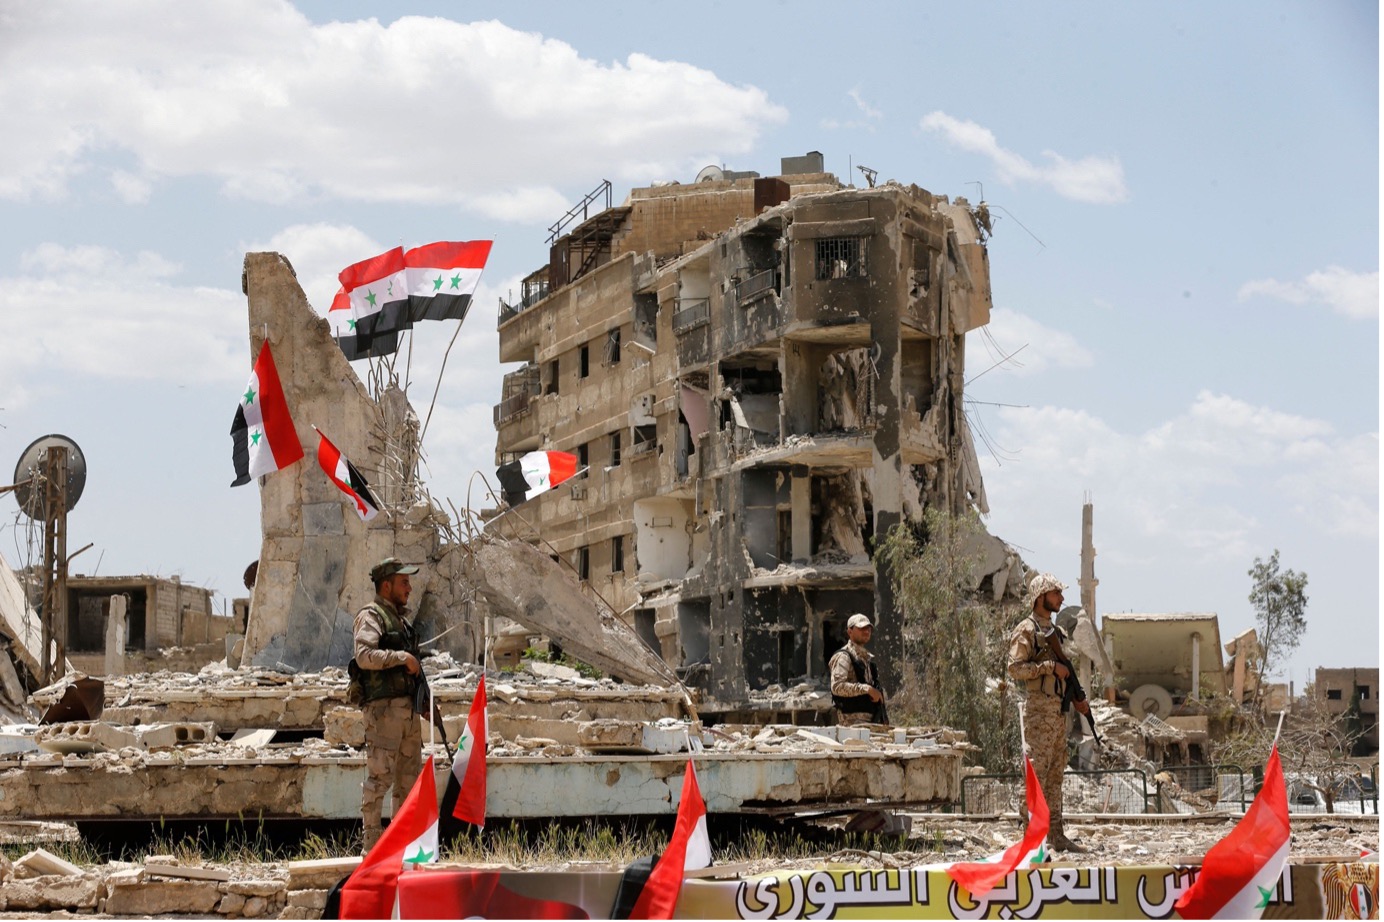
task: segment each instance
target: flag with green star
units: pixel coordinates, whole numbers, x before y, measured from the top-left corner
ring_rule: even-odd
[[[466,726],[458,741],[450,774],[440,810],[443,820],[444,834],[449,837],[460,829],[457,820],[484,828],[485,823],[487,783],[488,712],[484,677],[482,673],[470,709]]]
[[[1002,853],[980,862],[957,862],[946,867],[946,871],[959,887],[963,888],[976,898],[982,897],[1020,867],[1044,862],[1047,856],[1046,839],[1050,824],[1050,811],[1031,761],[1025,756],[1025,778],[1027,821],[1022,839],[1012,845]]]
[[[1291,832],[1286,785],[1276,744],[1265,767],[1263,786],[1244,816],[1229,833],[1206,852],[1199,872],[1189,888],[1179,896],[1174,908],[1182,918],[1211,919],[1260,919],[1275,895],[1289,856]]]
[[[357,350],[374,354],[375,340],[394,336],[397,349],[397,334],[412,327],[403,248],[395,247],[389,251],[351,265],[339,273],[339,280],[349,302]]]
[[[266,339],[255,362],[248,382],[240,397],[230,433],[233,440],[233,464],[236,476],[231,486],[243,485],[252,479],[282,469],[302,458],[304,453],[288,408],[269,344]]]
[[[398,350],[398,333],[375,334],[364,347],[356,334],[357,321],[352,313],[350,300],[344,288],[338,290],[326,315],[331,334],[349,361],[389,355]]]
[[[411,319],[414,323],[426,320],[464,319],[492,246],[492,240],[459,242],[437,242],[413,248],[405,253]]]
[[[339,917],[346,919],[387,919],[392,917],[401,873],[423,863],[436,862],[438,852],[438,815],[433,756],[426,759],[418,778],[401,804],[396,807],[392,820],[379,839],[343,884]]]

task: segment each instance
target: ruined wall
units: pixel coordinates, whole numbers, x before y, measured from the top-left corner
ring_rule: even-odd
[[[374,597],[368,570],[381,559],[395,555],[420,565],[413,596],[424,638],[470,615],[465,588],[439,541],[439,512],[418,496],[412,479],[416,446],[408,440],[417,423],[403,393],[388,394],[377,404],[329,335],[327,322],[311,308],[288,262],[276,252],[246,255],[243,282],[248,301],[251,362],[268,336],[287,402],[306,455],[299,463],[263,478],[260,489],[262,544],[246,633],[243,665],[294,671],[313,671],[329,665],[343,666],[351,659],[353,614]],[[315,424],[361,471],[382,503],[397,503],[368,523],[362,523],[336,486],[327,479],[314,457],[318,441]],[[456,630],[445,647],[467,657],[474,654],[470,633]]]

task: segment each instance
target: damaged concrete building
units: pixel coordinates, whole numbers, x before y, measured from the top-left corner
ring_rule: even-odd
[[[497,517],[490,530],[533,541],[569,562],[585,586],[632,620],[639,635],[702,694],[702,714],[736,714],[766,692],[822,679],[851,612],[872,612],[884,682],[895,685],[902,636],[889,576],[872,562],[873,540],[930,508],[989,511],[962,402],[966,333],[989,322],[991,300],[984,214],[966,203],[893,182],[870,188],[848,187],[823,169],[821,154],[784,159],[778,177],[704,169],[697,183],[639,187],[613,207],[608,182],[553,227],[548,262],[525,278],[519,302],[499,308],[500,360],[524,364],[506,376],[495,414],[499,463],[542,448],[572,452],[586,473]],[[1019,589],[1022,564],[1001,549],[987,575],[996,594]]]

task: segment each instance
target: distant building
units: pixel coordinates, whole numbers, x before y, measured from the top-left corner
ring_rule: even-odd
[[[1378,752],[1379,746],[1378,708],[1379,668],[1319,668],[1315,671],[1314,692],[1325,704],[1328,711],[1334,715],[1343,716],[1353,710],[1358,713],[1359,727],[1363,734],[1355,755],[1370,755]]]
[[[164,669],[195,672],[208,663],[226,657],[226,636],[243,634],[245,621],[239,609],[230,617],[214,612],[211,590],[182,583],[178,577],[134,576],[70,576],[67,581],[68,598],[65,646],[67,659],[75,669],[90,675],[123,674]],[[126,610],[121,649],[111,651],[107,644],[110,631],[109,617],[112,596],[125,596]],[[108,651],[116,656],[116,662],[107,663]],[[178,648],[176,653],[160,652]]]
[[[538,449],[570,451],[588,472],[497,519],[496,528],[513,537],[543,541],[619,612],[689,685],[702,687],[709,711],[733,711],[754,696],[789,690],[804,679],[820,680],[853,611],[871,613],[886,685],[896,688],[902,637],[889,577],[872,564],[873,541],[900,522],[919,520],[925,507],[989,511],[963,403],[966,332],[987,323],[992,309],[985,231],[968,203],[893,182],[868,190],[843,186],[815,154],[784,160],[779,177],[704,169],[698,182],[635,188],[623,204],[611,207],[607,183],[554,226],[547,263],[524,279],[519,299],[499,306],[500,360],[524,364],[506,377],[495,415],[498,463]],[[1018,583],[1019,567],[1001,548],[990,589]]]

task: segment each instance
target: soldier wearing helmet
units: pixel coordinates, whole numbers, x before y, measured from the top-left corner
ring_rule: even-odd
[[[1066,851],[1086,851],[1067,837],[1064,828],[1062,782],[1068,759],[1067,740],[1067,715],[1062,711],[1063,684],[1070,676],[1069,670],[1053,656],[1046,638],[1053,631],[1061,632],[1052,618],[1062,609],[1064,584],[1048,572],[1036,576],[1029,585],[1027,597],[1031,611],[1011,632],[1007,673],[1025,686],[1026,694],[1023,710],[1026,753],[1032,762],[1050,812],[1049,844],[1056,849]]]

